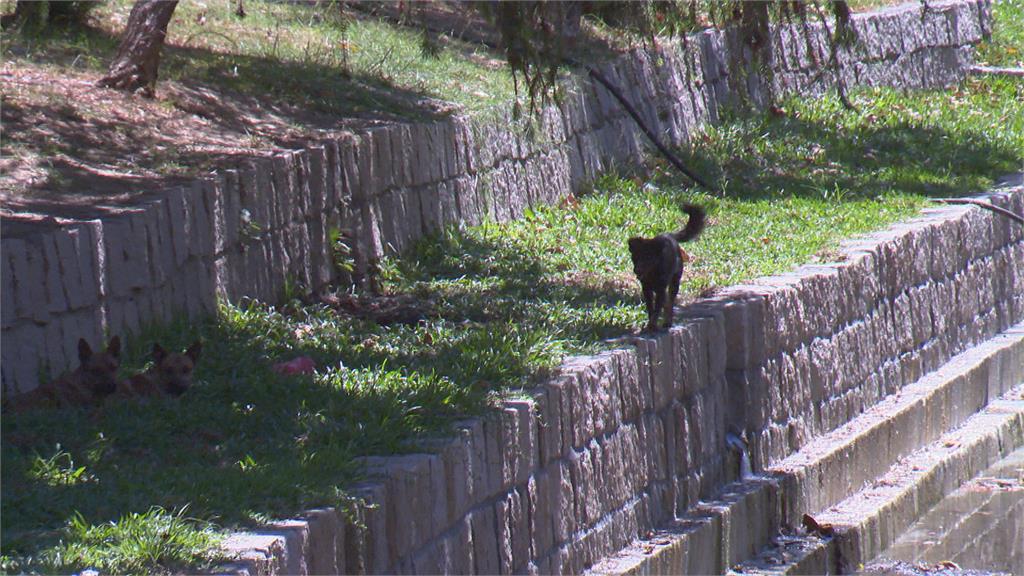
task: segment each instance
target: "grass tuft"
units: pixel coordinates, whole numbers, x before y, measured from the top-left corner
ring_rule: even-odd
[[[1024,163],[1024,81],[1001,78],[971,79],[951,89],[907,94],[887,89],[859,90],[851,94],[861,111],[846,112],[834,97],[785,101],[778,114],[740,115],[699,135],[681,152],[700,173],[715,176],[721,187],[713,194],[692,192],[661,162],[650,165],[651,179],[608,174],[588,193],[561,207],[539,207],[518,221],[446,231],[419,243],[409,254],[383,262],[384,290],[422,304],[421,318],[408,324],[381,325],[322,305],[224,305],[217,318],[195,326],[181,322],[130,338],[125,370],[142,369],[153,341],[179,351],[198,337],[205,342],[192,389],[179,400],[111,403],[98,412],[68,409],[4,415],[0,488],[3,570],[63,572],[94,566],[110,572],[147,572],[205,563],[219,533],[208,521],[228,530],[316,506],[346,503],[345,487],[359,478],[357,456],[413,451],[424,438],[446,433],[453,419],[487,412],[496,397],[529,386],[548,375],[567,355],[596,352],[645,323],[625,244],[627,237],[675,230],[685,222],[681,204],[694,201],[707,207],[711,225],[688,250],[695,256],[683,279],[683,300],[719,287],[787,270],[803,262],[831,260],[842,238],[878,229],[916,213],[930,197],[973,194]],[[300,355],[311,356],[318,369],[313,375],[282,376],[270,367]]]
[[[142,513],[130,513],[114,521],[93,525],[77,513],[72,515],[61,535],[60,543],[48,551],[40,559],[41,566],[48,571],[64,572],[89,568],[107,573],[168,573],[186,568],[205,568],[224,558],[211,552],[223,536],[208,523],[184,516],[185,508],[172,513],[157,506]]]
[[[652,164],[650,179],[609,174],[596,182],[593,191],[559,207],[539,207],[515,222],[447,230],[382,265],[384,291],[419,303],[420,316],[414,323],[383,325],[321,305],[224,305],[217,319],[198,325],[180,323],[130,339],[126,368],[142,368],[154,340],[169,349],[183,349],[197,337],[205,342],[193,389],[181,399],[145,403],[113,402],[94,415],[82,410],[39,411],[3,417],[3,553],[9,560],[73,558],[85,565],[101,554],[124,555],[117,571],[155,565],[152,553],[77,532],[74,540],[39,537],[74,522],[96,527],[147,514],[152,506],[180,510],[230,529],[310,507],[345,503],[345,486],[359,478],[355,457],[410,451],[424,438],[446,433],[452,420],[485,412],[497,397],[534,384],[549,374],[567,355],[598,352],[645,322],[625,243],[628,237],[678,229],[685,220],[681,205],[694,201],[707,207],[711,225],[688,249],[695,257],[683,276],[683,301],[718,287],[788,270],[802,262],[831,260],[841,239],[876,229],[916,213],[930,197],[975,193],[1022,164],[1024,121],[1016,114],[1024,84],[985,78],[946,90],[909,94],[879,89],[854,92],[861,113],[846,113],[833,97],[785,102],[783,115],[742,115],[701,135],[681,153],[704,174],[716,174],[721,187],[714,195],[687,190],[665,165]],[[314,375],[281,376],[270,367],[301,355],[312,357],[318,369]]]

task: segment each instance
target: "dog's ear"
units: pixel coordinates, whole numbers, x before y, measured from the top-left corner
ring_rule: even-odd
[[[121,353],[121,342],[119,336],[114,336],[109,340],[106,351],[110,354],[116,358],[119,358]]]
[[[186,350],[185,355],[191,359],[194,365],[196,363],[201,352],[202,348],[202,343],[197,340]]]
[[[167,354],[166,350],[158,343],[154,343],[152,348],[151,355],[154,361],[158,364],[163,361],[164,358],[166,358]]]
[[[83,338],[80,338],[78,345],[78,353],[80,362],[84,365],[90,359],[93,354],[91,347],[87,341]]]

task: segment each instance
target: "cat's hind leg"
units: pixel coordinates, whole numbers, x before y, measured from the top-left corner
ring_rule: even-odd
[[[670,285],[667,289],[668,293],[668,297],[664,305],[664,310],[665,320],[663,326],[665,328],[670,328],[673,324],[674,306],[678,293],[680,284],[681,274],[672,279]]]

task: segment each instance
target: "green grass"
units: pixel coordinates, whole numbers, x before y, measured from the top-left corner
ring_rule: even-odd
[[[127,368],[141,369],[153,340],[180,350],[198,336],[206,342],[193,389],[179,400],[138,403],[113,402],[97,413],[69,409],[3,415],[1,484],[2,571],[64,573],[89,567],[115,573],[171,571],[213,563],[215,542],[224,531],[315,506],[346,504],[345,486],[358,478],[355,456],[410,451],[425,437],[444,433],[452,419],[484,412],[495,398],[541,379],[568,354],[593,352],[612,345],[606,341],[637,329],[645,321],[625,249],[626,237],[675,229],[682,223],[681,203],[693,200],[708,207],[712,225],[690,249],[696,258],[683,280],[683,298],[811,261],[831,259],[839,240],[911,216],[932,197],[974,193],[1024,163],[1024,81],[986,77],[949,90],[904,94],[890,90],[855,91],[859,113],[845,112],[833,97],[783,103],[784,115],[739,116],[709,131],[681,153],[701,172],[717,178],[722,187],[714,194],[698,194],[684,188],[673,173],[656,161],[651,180],[608,175],[573,207],[537,209],[518,222],[450,231],[422,242],[405,257],[384,262],[384,287],[391,292],[417,295],[432,311],[421,325],[384,327],[318,306],[224,306],[218,318],[195,326],[179,323],[130,339]],[[269,366],[300,354],[312,355],[320,369],[315,376],[279,376]],[[1019,15],[1019,3],[996,4],[997,18]]]
[[[978,48],[976,59],[981,64],[1004,67],[1024,67],[1024,0],[1000,0],[993,4],[994,28],[991,40],[981,44]]]
[[[175,325],[131,339],[128,366],[140,368],[152,340],[180,350],[198,336],[206,342],[194,389],[178,401],[112,403],[97,414],[72,410],[5,415],[3,419],[3,556],[12,570],[59,572],[95,565],[109,571],[143,572],[180,561],[159,548],[130,548],[91,530],[126,525],[159,525],[168,515],[150,510],[189,510],[172,532],[209,534],[318,505],[345,503],[345,486],[358,477],[353,457],[413,450],[420,439],[445,432],[451,419],[485,412],[495,397],[539,381],[568,354],[593,352],[612,345],[606,341],[638,329],[645,321],[624,244],[628,235],[650,235],[682,225],[681,203],[694,200],[708,208],[712,224],[690,250],[696,258],[683,279],[683,299],[706,290],[786,270],[802,262],[830,259],[840,238],[879,228],[916,212],[930,197],[972,193],[989,185],[996,176],[1020,169],[1024,147],[1024,119],[1018,114],[1024,83],[1005,79],[972,80],[955,89],[905,95],[888,89],[853,92],[860,113],[844,112],[834,98],[784,102],[785,115],[743,115],[709,131],[682,154],[703,173],[717,177],[722,186],[715,194],[695,194],[657,162],[651,180],[608,175],[572,207],[535,209],[520,221],[453,230],[419,243],[409,254],[383,263],[383,284],[388,292],[415,295],[429,311],[421,325],[384,327],[318,306],[224,306],[218,319],[198,325]],[[300,354],[312,355],[320,369],[315,376],[278,376],[269,366]]]
[[[25,557],[16,559],[5,556],[0,559],[0,568],[6,573],[24,572],[43,564],[57,572],[66,573],[86,567],[96,567],[110,573],[134,573],[175,572],[207,568],[227,559],[215,551],[223,536],[206,522],[184,516],[185,507],[173,514],[155,506],[142,513],[130,513],[116,520],[98,525],[91,525],[78,514],[73,514],[63,529],[57,532],[65,537],[63,542],[42,552],[39,558]]]
[[[442,113],[453,106],[470,113],[486,113],[510,100],[513,94],[512,80],[501,56],[485,48],[445,37],[427,36],[417,26],[399,26],[357,12],[342,13],[337,2],[307,3],[245,1],[246,18],[234,16],[235,2],[181,2],[168,26],[168,38],[160,71],[162,79],[271,99],[295,108],[337,116],[354,116],[388,114],[415,119]],[[5,34],[3,52],[5,60],[30,63],[62,69],[82,69],[104,72],[116,50],[119,35],[133,3],[129,0],[110,0],[90,11],[92,26],[81,29]]]

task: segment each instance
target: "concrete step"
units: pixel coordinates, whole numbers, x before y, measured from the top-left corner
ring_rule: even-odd
[[[884,399],[847,424],[810,442],[796,453],[754,477],[726,486],[717,500],[699,503],[681,518],[594,565],[590,573],[643,574],[720,573],[756,555],[784,528],[799,526],[803,513],[818,514],[856,493],[914,451],[940,439],[944,433],[959,426],[1024,379],[1024,326],[1018,326],[957,356],[936,371]],[[800,544],[809,557],[828,552]]]
[[[948,431],[958,427],[974,414],[1024,380],[1024,325],[1019,325],[956,356],[937,370],[883,399],[847,424],[813,440],[796,453],[770,468],[767,473],[782,479],[786,496],[783,512],[784,522],[794,526],[800,525],[803,514],[821,511],[843,500],[886,472],[901,458],[933,442]]]
[[[831,535],[781,534],[757,556],[733,568],[733,574],[837,574],[854,573],[892,544],[907,528],[939,502],[993,464],[1024,445],[1024,384],[991,403],[956,429],[902,459],[862,490],[814,516],[819,525],[831,525]]]
[[[865,571],[873,574],[895,562],[934,565],[949,561],[966,570],[998,570],[1013,574],[1024,574],[1024,447],[1019,449],[989,468],[944,499],[900,536],[880,557],[869,564]]]

